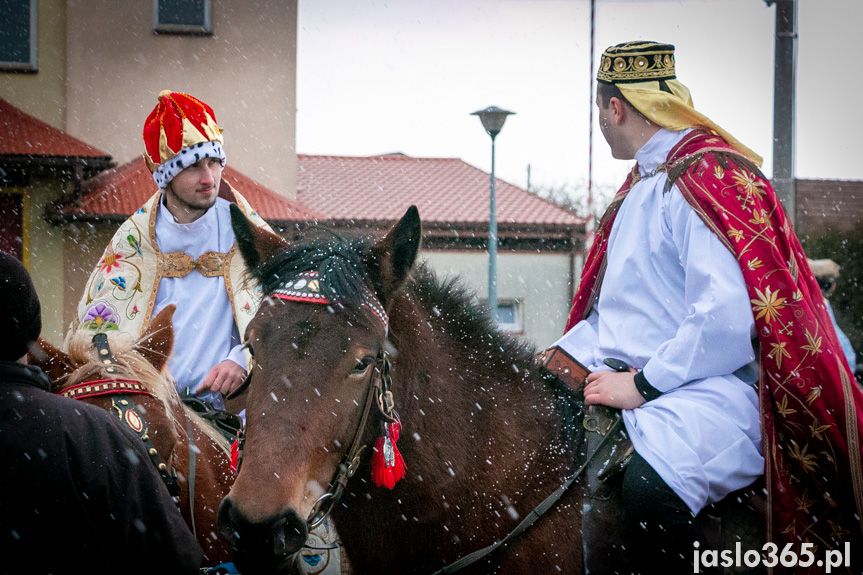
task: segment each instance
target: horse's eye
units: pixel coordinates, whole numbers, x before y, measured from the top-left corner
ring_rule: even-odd
[[[351,373],[355,375],[365,373],[369,366],[374,363],[374,358],[368,356],[357,360],[356,364]]]
[[[252,357],[254,357],[254,351],[250,341],[248,341],[243,344],[243,347],[249,352]]]

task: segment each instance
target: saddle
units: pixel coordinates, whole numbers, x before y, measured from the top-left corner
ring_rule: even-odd
[[[582,424],[586,433],[582,442],[578,447],[580,455],[585,456],[595,451],[597,445],[603,443],[602,447],[595,453],[582,481],[586,486],[590,495],[595,495],[603,483],[623,471],[635,451],[623,425],[620,410],[601,405],[592,405],[586,407]],[[569,388],[579,394],[583,394],[583,388],[586,378],[591,373],[588,369],[560,347],[555,346],[544,351],[538,357],[539,362]]]
[[[211,404],[191,395],[183,395],[181,398],[184,404],[193,410],[225,438],[230,445],[236,440],[243,426],[241,418],[236,415],[229,412],[215,409]]]

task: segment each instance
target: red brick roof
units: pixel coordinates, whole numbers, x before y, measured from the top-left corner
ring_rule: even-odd
[[[390,221],[399,219],[410,205],[417,205],[423,222],[476,224],[489,221],[490,174],[455,158],[418,158],[395,154],[369,157],[353,157],[298,155],[298,200],[331,220],[368,221]],[[544,225],[581,225],[584,220],[570,212],[523,189],[496,178],[496,216],[499,224]]]
[[[130,215],[155,193],[157,188],[142,156],[123,165],[101,173],[96,177],[84,183],[78,200],[67,201],[64,205],[58,206],[60,219],[66,220],[77,219],[124,219]],[[290,200],[263,186],[227,165],[223,172],[223,180],[228,182],[243,195],[265,220],[273,222],[296,221],[308,221],[320,219],[320,215],[306,208],[298,202]]]
[[[111,160],[109,154],[59,130],[23,112],[5,100],[0,99],[0,156],[32,156],[96,158],[106,162]]]

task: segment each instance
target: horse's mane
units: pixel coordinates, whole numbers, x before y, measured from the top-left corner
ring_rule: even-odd
[[[260,281],[264,296],[269,296],[285,282],[294,279],[302,272],[313,271],[318,272],[320,293],[336,305],[335,309],[342,312],[353,312],[363,316],[368,316],[367,310],[363,310],[361,304],[368,299],[369,290],[377,291],[365,263],[371,255],[372,244],[369,238],[344,238],[335,233],[326,233],[317,230],[304,243],[287,247],[272,254],[254,273]]]
[[[138,382],[161,402],[170,421],[181,433],[185,433],[179,421],[177,421],[173,407],[182,404],[171,377],[166,368],[164,373],[159,371],[138,351],[144,344],[143,340],[134,341],[129,334],[118,332],[108,332],[108,341],[118,371],[112,377],[120,379],[130,379]],[[93,333],[88,330],[80,329],[71,332],[67,335],[64,346],[73,364],[78,366],[65,380],[57,383],[60,390],[76,384],[105,378],[104,366],[99,359],[92,341]]]
[[[535,350],[533,345],[502,332],[488,312],[481,307],[472,289],[468,287],[460,277],[451,277],[441,281],[433,270],[422,264],[416,268],[413,280],[407,288],[409,295],[425,310],[429,322],[452,337],[456,344],[455,349],[461,350],[474,362],[482,362],[494,367],[506,366],[510,370],[515,366],[520,370],[529,369],[535,365]]]
[[[316,270],[319,274],[321,294],[352,304],[358,303],[363,295],[363,288],[371,282],[363,262],[372,249],[369,240],[361,238],[347,239],[334,234],[314,236],[305,243],[278,251],[269,257],[260,267],[258,274],[264,294],[269,296],[285,281],[292,279],[303,272]]]

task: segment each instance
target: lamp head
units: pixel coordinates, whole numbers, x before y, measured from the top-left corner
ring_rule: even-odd
[[[470,115],[478,115],[484,128],[493,140],[501,130],[505,122],[507,116],[515,114],[514,112],[508,111],[495,106],[491,106],[486,109],[474,112]]]

